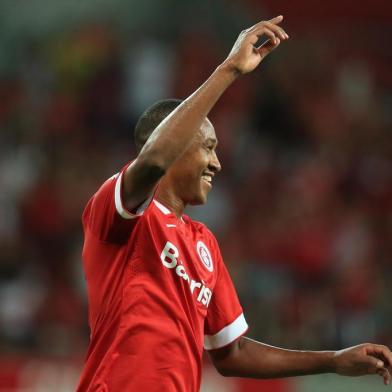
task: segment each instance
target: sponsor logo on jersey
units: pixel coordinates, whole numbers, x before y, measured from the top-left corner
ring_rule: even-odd
[[[172,269],[174,273],[188,283],[190,291],[196,298],[196,301],[200,303],[206,307],[209,305],[212,295],[212,291],[207,287],[203,281],[199,282],[194,280],[189,277],[184,266],[179,258],[179,253],[178,249],[175,245],[168,241],[167,241],[165,246],[160,256],[162,264],[168,269]],[[207,250],[209,255],[208,248]],[[211,265],[212,267],[212,260]]]
[[[196,246],[197,252],[202,263],[211,273],[213,270],[213,264],[210,252],[206,245],[201,241],[198,241]]]

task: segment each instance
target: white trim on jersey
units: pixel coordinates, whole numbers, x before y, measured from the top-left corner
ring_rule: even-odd
[[[204,348],[207,350],[217,349],[225,346],[231,343],[246,332],[248,325],[242,312],[241,315],[230,324],[225,327],[218,332],[214,335],[205,335],[204,340]]]
[[[161,211],[164,215],[168,215],[172,212],[169,209],[156,200],[155,199],[153,200],[156,205]],[[185,223],[181,215],[180,220],[184,223]]]
[[[156,200],[154,198],[154,202],[157,207],[162,211],[164,215],[166,215],[170,214],[170,210],[166,207]]]
[[[121,194],[122,181],[122,177],[123,173],[122,172],[115,175],[117,177],[115,187],[115,206],[117,211],[122,218],[127,219],[133,219],[142,215],[150,203],[152,198],[152,197],[147,198],[137,209],[135,213],[130,212],[124,207]]]

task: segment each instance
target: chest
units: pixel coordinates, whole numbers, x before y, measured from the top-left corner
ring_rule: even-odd
[[[188,298],[192,297],[196,304],[206,309],[210,303],[217,276],[217,263],[216,250],[211,237],[207,231],[194,226],[189,222],[183,222],[172,216],[167,217],[153,216],[145,220],[146,227],[142,228],[145,238],[145,245],[142,250],[144,254],[148,254],[149,262],[153,276],[159,283],[163,287],[179,291]]]

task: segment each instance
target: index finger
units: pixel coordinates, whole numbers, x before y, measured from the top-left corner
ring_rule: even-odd
[[[253,32],[258,29],[265,26],[265,23],[268,22],[275,24],[276,24],[280,23],[283,19],[283,16],[281,15],[278,16],[273,18],[267,21],[264,21],[264,20],[257,23],[248,29],[247,31],[252,32]]]
[[[272,23],[276,24],[280,23],[283,19],[283,15],[278,15],[280,16],[277,16],[269,20],[268,21]]]

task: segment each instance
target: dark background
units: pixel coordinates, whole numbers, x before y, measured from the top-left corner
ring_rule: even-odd
[[[215,232],[243,304],[251,335],[271,344],[300,349],[334,349],[367,341],[392,345],[392,145],[391,141],[392,105],[391,45],[392,8],[387,1],[236,1],[133,1],[117,0],[51,1],[47,0],[5,1],[0,2],[0,348],[2,356],[73,358],[83,356],[88,342],[87,308],[81,260],[82,233],[80,218],[84,205],[100,184],[135,156],[132,131],[137,118],[146,107],[158,99],[170,97],[185,98],[203,82],[228,53],[239,32],[258,21],[282,14],[286,17],[283,24],[290,36],[255,72],[234,83],[210,114],[220,141],[218,152],[223,167],[207,205],[188,210],[190,215],[205,222]]]

